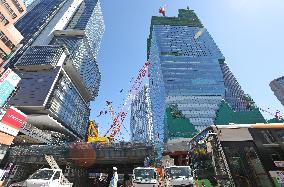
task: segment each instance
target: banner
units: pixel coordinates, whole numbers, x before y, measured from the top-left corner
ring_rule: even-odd
[[[4,132],[11,135],[16,136],[23,125],[25,121],[26,117],[26,115],[17,109],[13,107],[10,107],[5,114],[2,119],[0,123],[0,131]]]
[[[18,84],[20,82],[21,78],[9,68],[3,73],[3,74],[0,78],[0,107],[2,107],[5,103],[8,98]]]

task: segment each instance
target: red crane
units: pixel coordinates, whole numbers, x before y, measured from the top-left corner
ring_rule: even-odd
[[[140,69],[139,73],[132,86],[128,93],[129,93],[120,111],[117,116],[113,119],[113,123],[106,133],[103,135],[105,136],[110,132],[109,140],[113,140],[116,135],[120,130],[122,124],[127,116],[131,101],[135,98],[136,95],[139,91],[141,85],[148,72],[148,67],[150,63],[151,62],[146,62],[142,68]],[[129,108],[125,109],[126,105]]]

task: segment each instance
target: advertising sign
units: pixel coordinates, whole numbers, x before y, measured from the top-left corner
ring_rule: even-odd
[[[0,107],[2,107],[7,99],[13,91],[21,79],[20,77],[9,68],[3,73],[3,74],[0,78]]]
[[[272,178],[276,180],[278,184],[284,184],[284,171],[269,171],[270,174]]]
[[[274,161],[274,163],[276,167],[280,167],[284,168],[284,161]]]
[[[13,107],[10,107],[3,117],[0,123],[0,131],[1,131],[14,136],[18,136],[17,135],[20,129],[23,125],[26,118],[26,115],[17,109]]]

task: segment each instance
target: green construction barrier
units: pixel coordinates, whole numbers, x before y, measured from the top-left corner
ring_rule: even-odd
[[[195,136],[198,132],[194,127],[190,120],[186,118],[182,115],[180,111],[176,112],[179,114],[175,114],[176,111],[172,111],[174,110],[170,107],[166,109],[166,113],[167,135],[168,138],[180,138],[178,137],[187,138],[191,138]]]
[[[229,105],[229,104],[224,101],[223,100],[216,114],[216,118],[215,119],[214,124],[219,125],[225,125],[230,123],[241,124],[249,124],[262,123],[266,123],[266,121],[262,115],[258,108],[252,108],[251,110],[247,111],[243,111],[237,112],[233,111]]]
[[[213,186],[208,179],[201,179],[203,180],[198,180],[198,186],[201,187],[202,187],[202,184],[206,185],[204,186],[207,187],[213,187]]]

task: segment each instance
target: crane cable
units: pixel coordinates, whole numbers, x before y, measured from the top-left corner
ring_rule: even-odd
[[[115,118],[112,125],[111,126],[105,134],[104,136],[105,136],[111,131],[110,139],[113,139],[115,136],[120,130],[120,128],[124,120],[128,113],[127,112],[130,108],[130,106],[126,109],[126,113],[124,110],[125,107],[129,105],[129,104],[134,98],[139,90],[140,87],[146,74],[148,71],[149,62],[146,62],[143,67],[144,68],[140,69],[139,73],[133,84],[125,101],[120,111],[116,117]]]

